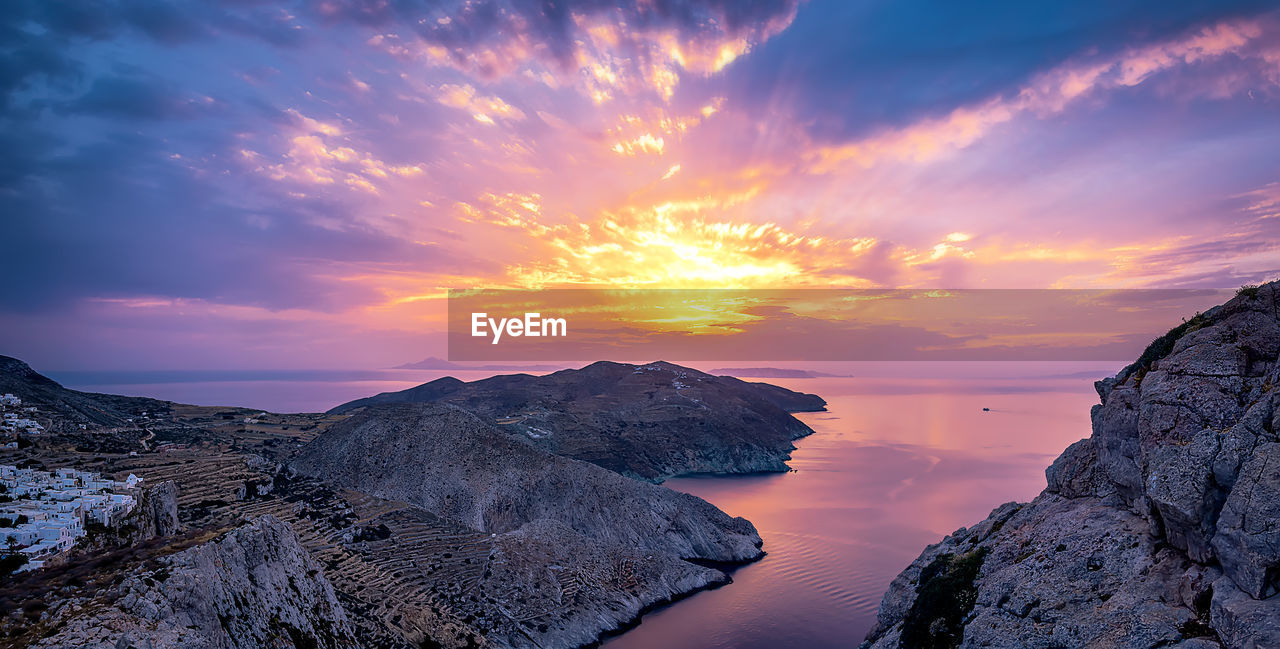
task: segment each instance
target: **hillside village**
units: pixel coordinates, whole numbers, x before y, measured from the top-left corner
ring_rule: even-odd
[[[38,411],[37,407],[31,406],[23,408],[21,399],[15,395],[6,393],[0,396],[0,413],[2,413],[2,420],[0,420],[0,433],[39,433],[44,431],[44,427],[32,418]],[[15,446],[17,442],[12,442]]]
[[[17,571],[37,569],[67,553],[92,525],[115,526],[135,508],[143,481],[132,474],[123,482],[101,478],[98,474],[69,468],[45,471],[0,464],[0,539],[19,563],[25,560]]]

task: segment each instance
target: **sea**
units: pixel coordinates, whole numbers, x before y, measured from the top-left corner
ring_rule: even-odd
[[[603,643],[609,649],[818,648],[855,646],[873,625],[881,596],[892,579],[928,545],[963,526],[975,524],[1002,502],[1031,500],[1045,486],[1044,469],[1067,445],[1090,434],[1089,409],[1099,399],[1091,383],[1120,369],[1124,363],[1076,362],[900,362],[844,364],[846,375],[809,378],[748,378],[820,395],[828,402],[827,411],[796,415],[816,432],[798,441],[788,473],[723,477],[692,477],[668,479],[665,486],[701,497],[730,514],[749,518],[762,535],[766,557],[735,570],[731,585],[703,592],[646,614],[638,626]],[[470,381],[496,372],[387,370],[383,371],[191,372],[52,372],[50,376],[75,389],[150,397],[206,405],[235,405],[275,412],[315,412],[370,394],[404,389],[448,374]]]

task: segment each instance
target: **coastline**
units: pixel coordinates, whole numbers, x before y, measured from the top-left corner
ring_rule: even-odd
[[[696,565],[713,568],[722,572],[724,579],[711,582],[703,586],[652,602],[641,607],[635,616],[614,628],[601,632],[596,641],[580,646],[579,649],[597,649],[610,640],[618,637],[640,626],[647,615],[670,607],[704,592],[716,590],[734,584],[733,573],[742,568],[758,562],[767,556],[768,552],[762,550],[756,557],[740,562],[724,562],[704,560],[684,560]]]
[[[897,485],[902,476],[927,470],[932,464],[919,459],[942,454],[942,468],[992,454],[1001,458],[1016,449],[985,451],[966,459],[930,442],[930,423],[946,412],[947,421],[977,425],[970,447],[1004,449],[992,443],[1006,439],[1010,429],[1045,424],[1043,407],[1034,417],[1007,406],[1024,393],[1009,394],[996,381],[988,397],[976,397],[967,390],[946,393],[948,397],[932,397],[928,407],[920,407],[920,390],[910,389],[875,400],[884,407],[869,408],[865,386],[875,377],[806,379],[812,391],[831,394],[829,406],[799,416],[806,427],[785,459],[789,468],[772,471],[694,473],[670,478],[690,481],[668,486],[734,512],[771,531],[764,540],[770,551],[735,564],[691,562],[724,571],[723,579],[709,572],[679,585],[689,589],[676,593],[649,592],[652,602],[638,598],[601,622],[599,631],[581,634],[571,646],[664,647],[686,649],[699,646],[730,647],[754,637],[778,642],[797,631],[784,625],[730,615],[725,621],[707,618],[725,606],[767,607],[771,597],[796,597],[808,610],[782,607],[782,616],[808,628],[797,635],[823,646],[840,634],[860,634],[867,614],[860,600],[880,595],[893,574],[874,569],[874,562],[887,559],[897,565],[897,548],[880,546],[864,525],[830,509],[826,513],[796,514],[796,502],[808,503],[803,509],[843,508],[840,493],[858,507],[883,508],[878,504],[856,505],[871,492]],[[249,427],[251,435],[292,435],[307,423],[295,416],[269,415]],[[1057,384],[1043,386],[1047,392],[1072,395],[1061,409],[1079,421],[1089,383],[1072,377],[1073,390]],[[818,534],[816,524],[841,539],[870,539],[864,550],[846,548],[846,542],[778,533],[798,525]],[[1014,414],[998,419],[978,413],[973,403],[993,404]],[[745,565],[761,562],[766,555],[771,561],[743,573],[737,571]],[[261,449],[276,458],[285,449],[268,447]],[[1042,481],[1042,464],[1037,460],[1033,473]],[[920,503],[932,511],[937,504],[929,499]],[[833,622],[829,626],[813,615],[825,615]],[[692,598],[698,593],[715,590],[705,598]],[[237,418],[228,428],[244,428]],[[822,553],[816,562],[809,549]],[[913,525],[915,520],[901,520],[898,524]],[[1079,423],[1062,428],[1078,431]],[[196,407],[187,417],[206,410]],[[786,480],[769,478],[790,473]],[[902,566],[911,560],[903,553]]]

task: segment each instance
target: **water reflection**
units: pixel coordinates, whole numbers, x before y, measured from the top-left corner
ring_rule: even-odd
[[[648,615],[639,627],[607,642],[608,649],[855,647],[872,624],[881,595],[892,578],[926,546],[959,527],[980,521],[1000,502],[1032,499],[1044,486],[1043,468],[1068,444],[1089,434],[1089,407],[1098,400],[1090,381],[1118,369],[1110,366],[1089,370],[1011,365],[1000,371],[979,373],[980,377],[887,375],[834,379],[769,380],[790,388],[818,393],[829,401],[829,412],[800,415],[817,433],[799,442],[791,464],[795,473],[727,478],[683,478],[669,481],[667,486],[701,496],[729,513],[749,517],[764,536],[768,557],[738,570],[731,586],[701,594]]]
[[[1119,364],[1027,363],[902,363],[823,367],[826,371],[854,374],[855,378],[757,379],[820,395],[829,401],[829,412],[798,415],[818,432],[800,441],[791,464],[795,473],[742,477],[673,479],[667,486],[700,496],[732,514],[752,519],[764,538],[769,556],[734,573],[735,584],[696,596],[646,616],[639,627],[607,642],[608,649],[803,647],[807,649],[855,646],[871,625],[883,591],[892,578],[926,546],[959,527],[979,521],[1001,502],[1030,499],[1044,487],[1043,469],[1068,444],[1089,434],[1089,407],[1098,400],[1091,381],[1119,370]],[[112,383],[67,376],[69,387],[114,393],[144,395],[189,403],[245,405],[278,412],[317,411],[373,393],[404,389],[447,374],[474,381],[493,372],[389,371],[352,380],[282,380],[238,380]]]

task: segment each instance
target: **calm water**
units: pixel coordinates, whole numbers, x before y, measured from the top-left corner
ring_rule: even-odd
[[[800,415],[817,433],[798,442],[789,474],[728,478],[673,479],[666,485],[704,498],[728,512],[752,519],[765,541],[766,558],[735,571],[733,584],[695,596],[645,616],[640,626],[606,643],[607,649],[814,648],[856,646],[871,626],[883,592],[893,577],[931,543],[957,528],[978,522],[1001,502],[1032,499],[1044,486],[1043,469],[1066,445],[1089,434],[1089,407],[1098,400],[1089,379],[1078,376],[1053,377],[920,378],[908,376],[866,376],[850,379],[770,380],[790,388],[818,393],[829,401],[829,412]],[[1098,378],[1119,368],[1098,369]]]
[[[823,396],[830,411],[798,415],[817,432],[799,442],[788,474],[740,477],[672,479],[666,485],[704,498],[728,512],[752,519],[764,538],[768,557],[735,571],[733,585],[700,594],[646,616],[639,627],[607,642],[608,649],[817,648],[855,646],[870,627],[883,591],[894,576],[928,544],[959,527],[979,521],[1001,502],[1032,499],[1044,486],[1043,468],[1068,444],[1089,434],[1089,407],[1098,400],[1091,381],[1119,370],[1119,364],[885,363],[825,371],[855,374],[856,378],[756,379]],[[434,371],[387,371],[355,374],[334,373],[248,377],[187,375],[114,377],[75,373],[52,374],[70,387],[212,405],[240,405],[280,412],[320,411],[349,400],[384,391],[403,389],[448,374]],[[492,373],[451,372],[466,381]]]

